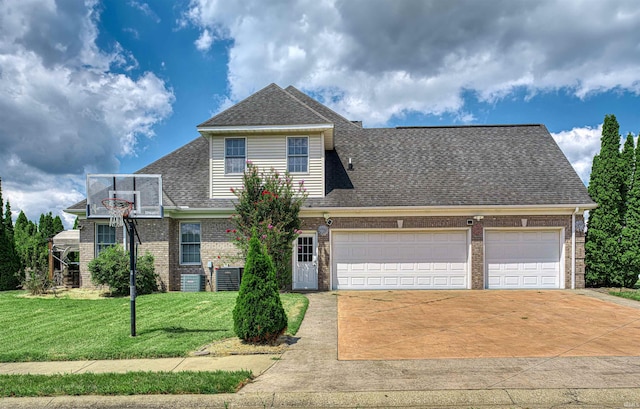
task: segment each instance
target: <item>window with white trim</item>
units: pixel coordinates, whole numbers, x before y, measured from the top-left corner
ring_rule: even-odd
[[[246,138],[225,138],[225,174],[235,174],[244,172],[246,163]]]
[[[180,223],[180,264],[187,265],[196,265],[201,263],[200,249],[201,245],[201,227],[200,223]]]
[[[95,256],[97,257],[101,252],[107,248],[116,244],[116,228],[111,226],[107,224],[96,224]]]
[[[287,137],[287,168],[290,173],[304,173],[308,172],[308,137]]]

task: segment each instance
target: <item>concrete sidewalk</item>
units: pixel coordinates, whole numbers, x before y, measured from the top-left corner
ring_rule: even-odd
[[[271,360],[268,370],[236,394],[185,396],[98,396],[35,398],[0,398],[0,408],[117,408],[121,407],[158,408],[188,407],[193,408],[279,408],[347,407],[496,408],[619,408],[640,407],[640,357],[617,357],[438,359],[391,361],[337,361],[337,293],[318,293],[309,295],[310,303],[303,325],[297,335],[301,339],[286,351],[279,360]],[[586,290],[578,293],[638,308],[637,303]],[[228,357],[230,361],[237,359],[259,360],[266,357],[251,356],[247,357]],[[214,358],[198,357],[184,360],[209,360]]]
[[[147,359],[101,360],[71,361],[31,362],[5,363],[0,363],[0,375],[23,374],[43,374],[47,375],[56,374],[107,373],[124,373],[134,371],[169,372],[190,371],[212,371],[221,370],[226,371],[249,370],[256,376],[261,375],[279,359],[281,355],[233,355],[222,357],[210,357],[206,356],[200,357],[172,358]]]

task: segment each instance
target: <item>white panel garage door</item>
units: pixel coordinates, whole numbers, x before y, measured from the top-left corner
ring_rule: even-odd
[[[465,289],[469,287],[468,251],[467,231],[430,232],[332,232],[333,289]]]
[[[487,287],[492,289],[523,288],[541,289],[548,288],[560,288],[560,231],[492,231],[485,231],[485,254],[487,278]]]

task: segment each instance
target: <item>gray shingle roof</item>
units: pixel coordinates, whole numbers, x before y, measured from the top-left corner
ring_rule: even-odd
[[[320,124],[330,124],[330,121],[275,84],[270,85],[250,96],[244,100],[197,126],[199,127],[238,126],[283,125]]]
[[[356,125],[292,87],[285,89],[271,85],[200,126],[255,125],[258,118],[263,124],[317,124],[319,120],[334,124],[334,138],[335,150],[326,152],[325,178],[326,182],[326,197],[308,199],[307,205],[313,207],[472,206],[552,205],[593,204],[584,185],[544,125],[451,126],[446,127],[385,128],[367,129]],[[142,169],[138,173],[159,173],[163,175],[165,206],[188,206],[192,208],[232,208],[234,203],[229,199],[209,199],[209,161],[208,141],[200,137]],[[347,170],[349,157],[353,159],[353,170]],[[251,110],[261,110],[265,106],[266,112],[252,114]],[[244,117],[254,122],[242,123]]]
[[[391,129],[365,129],[358,135],[343,137],[336,136],[335,150],[340,162],[327,160],[328,172],[334,175],[346,173],[346,178],[337,178],[344,187],[333,189],[318,205],[331,206],[475,206],[593,204],[584,185],[549,133],[543,125],[511,125],[507,126],[467,126]],[[353,170],[345,172],[349,157],[353,159]],[[349,182],[353,185],[352,189],[345,187]]]

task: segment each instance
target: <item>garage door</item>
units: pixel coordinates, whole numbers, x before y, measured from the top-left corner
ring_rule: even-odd
[[[468,251],[467,231],[429,232],[332,232],[333,289],[465,289],[469,287]]]
[[[493,289],[520,288],[560,288],[560,231],[485,231],[485,254],[487,278],[487,287]]]

